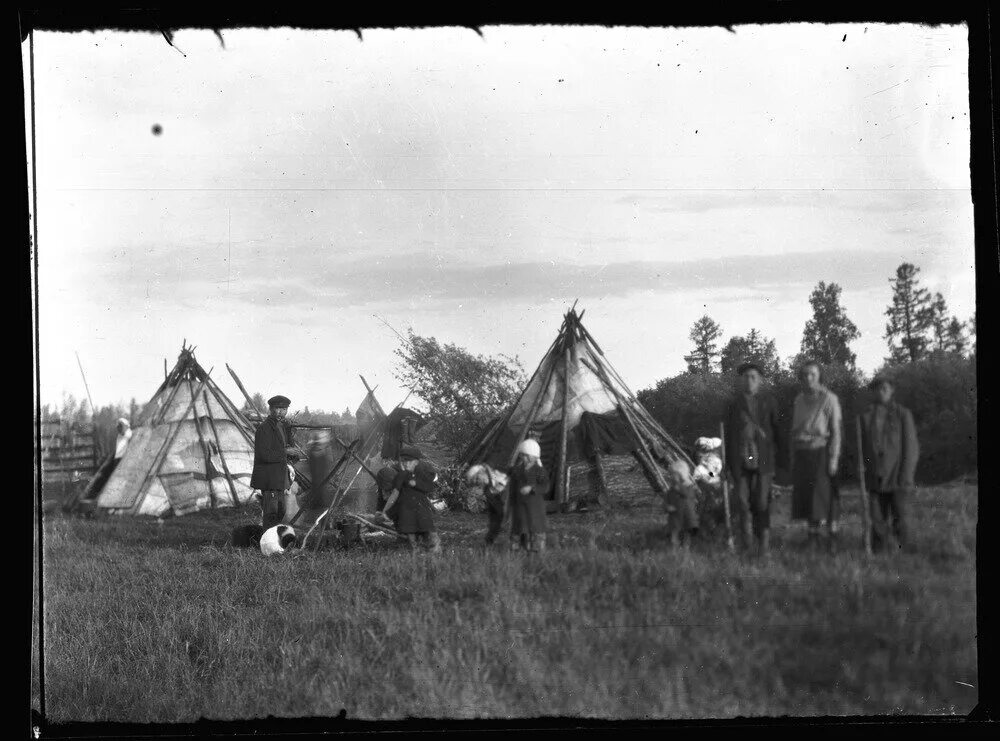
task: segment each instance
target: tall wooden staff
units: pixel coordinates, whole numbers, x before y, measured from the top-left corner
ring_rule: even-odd
[[[732,531],[731,515],[729,499],[729,474],[726,463],[726,440],[724,423],[720,423],[720,437],[721,441],[720,456],[722,465],[721,478],[724,508],[724,513],[727,548],[731,551],[735,550],[734,538]]]
[[[856,437],[859,483],[862,502],[862,516],[861,514],[863,532],[862,536],[863,548],[866,556],[871,555],[872,551],[869,496],[866,488],[864,454],[862,446],[862,437],[861,418],[859,414],[856,418]]]

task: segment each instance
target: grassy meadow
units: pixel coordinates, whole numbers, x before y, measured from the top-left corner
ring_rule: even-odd
[[[913,511],[916,552],[861,558],[857,491],[844,491],[844,531],[833,555],[807,552],[802,529],[789,523],[787,497],[778,500],[770,562],[726,553],[718,541],[698,542],[688,551],[671,551],[663,532],[664,514],[654,501],[640,498],[615,509],[551,517],[560,544],[540,559],[481,547],[485,516],[446,512],[437,519],[446,551],[442,554],[413,553],[384,540],[348,549],[327,549],[267,560],[257,551],[227,547],[229,527],[249,519],[241,512],[204,513],[163,521],[70,518],[46,513],[44,527],[45,712],[49,721],[183,722],[199,719],[332,716],[345,709],[348,718],[582,716],[599,718],[672,718],[868,714],[966,714],[977,702],[975,555],[976,483],[920,489]],[[31,688],[38,707],[37,670]]]

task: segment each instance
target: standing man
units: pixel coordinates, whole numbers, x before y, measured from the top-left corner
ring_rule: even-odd
[[[909,534],[907,511],[914,486],[914,474],[919,454],[919,444],[911,412],[893,399],[894,387],[887,377],[876,376],[869,386],[875,397],[873,402],[861,415],[862,452],[865,464],[865,484],[869,491],[873,550],[878,551],[887,547],[890,527],[900,549],[906,548]]]
[[[288,430],[284,421],[291,401],[284,396],[278,395],[268,400],[269,414],[256,429],[254,444],[254,465],[250,484],[252,488],[261,490],[262,496],[262,524],[265,530],[280,523],[284,515],[284,492],[291,484],[288,462],[290,456],[295,456],[295,450],[290,445]]]
[[[808,528],[808,543],[812,548],[819,544],[821,522],[826,521],[829,534],[829,544],[832,550],[836,538],[839,509],[839,492],[836,481],[838,472],[842,438],[842,415],[838,397],[823,384],[823,370],[818,362],[810,360],[801,365],[799,373],[802,390],[794,400],[791,434],[792,475],[793,479],[792,520],[806,520]]]
[[[746,362],[737,368],[740,380],[736,397],[729,405],[726,416],[726,458],[735,486],[734,506],[741,526],[745,548],[749,550],[756,535],[760,556],[769,551],[771,489],[777,461],[782,453],[781,437],[777,402],[771,394],[762,389],[764,374],[758,363]]]

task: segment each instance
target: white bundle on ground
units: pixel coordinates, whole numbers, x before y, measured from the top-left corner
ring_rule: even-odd
[[[485,464],[478,464],[469,468],[465,476],[467,483],[472,487],[488,488],[495,493],[500,493],[508,484],[507,475]]]
[[[265,531],[261,537],[260,542],[260,547],[261,551],[265,556],[278,555],[283,554],[286,550],[294,545],[296,541],[296,537],[294,529],[286,525],[281,524],[272,527]]]
[[[714,487],[721,486],[721,475],[722,469],[721,450],[722,442],[721,438],[700,437],[695,441],[696,457],[696,466],[694,470],[694,478],[699,484]]]

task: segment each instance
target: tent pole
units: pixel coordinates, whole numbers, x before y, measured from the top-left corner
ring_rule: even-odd
[[[188,382],[189,389],[192,395],[192,404],[191,409],[198,439],[203,452],[206,481],[208,487],[210,503],[213,512],[216,508],[216,499],[214,491],[212,487],[212,475],[211,452],[202,432],[197,413],[197,396],[195,396],[191,379],[189,377]]]
[[[508,467],[514,464],[517,454],[517,448],[525,439],[535,418],[542,399],[552,377],[557,362],[554,358],[543,380],[541,387],[541,391],[533,401],[523,426],[518,436],[508,461]]]
[[[596,469],[598,481],[597,491],[598,503],[602,508],[606,506],[607,495],[608,493],[606,475],[603,464],[603,459],[599,450],[594,452],[594,465]]]
[[[693,467],[695,466],[684,450],[664,431],[649,417],[648,413],[636,399],[629,397],[628,401],[632,402],[629,408],[635,418],[635,422],[640,423],[650,436],[654,438],[659,437],[670,449]],[[585,358],[581,358],[582,362],[599,376],[612,391],[619,400],[624,399],[614,386],[608,374],[607,369],[609,364],[603,363],[595,356],[596,366],[588,362]],[[632,410],[632,404],[638,408],[638,412]]]
[[[167,399],[157,412],[154,418],[150,419],[150,424],[154,426],[162,423],[166,413],[172,403],[180,384],[182,372],[180,369],[181,365],[180,360],[171,372],[170,377],[164,382],[167,386],[172,380],[173,384],[168,393]]]
[[[136,500],[136,504],[140,503],[143,497],[156,474],[162,464],[163,459],[175,440],[181,426],[191,409],[196,397],[192,397],[184,413],[171,431],[169,432],[164,444],[158,452],[149,471],[143,481]],[[202,381],[196,393],[199,393],[204,387],[206,381]]]
[[[233,369],[226,362],[226,367],[241,392],[244,396],[247,402],[249,408],[257,412],[262,417],[264,416],[262,411],[254,404],[250,396],[239,378]]]
[[[614,386],[602,368],[598,367],[598,374],[615,396],[617,400],[623,417],[642,448],[643,452],[652,468],[651,472],[654,476],[657,483],[662,488],[660,493],[666,493],[669,489],[652,455],[645,438],[639,431],[631,414],[631,410],[625,400]]]
[[[565,513],[568,507],[569,486],[568,475],[567,447],[568,429],[568,409],[570,394],[570,349],[568,345],[564,352],[563,362],[564,372],[564,383],[563,404],[560,437],[560,450],[559,455],[560,465],[556,493],[560,509]]]
[[[548,386],[556,364],[556,359],[554,358],[547,371],[541,386],[541,391],[534,400],[508,460],[507,467],[511,468],[517,456],[517,449],[526,437],[533,423],[545,391]],[[505,507],[501,525],[501,529],[505,529],[510,521],[513,505],[513,493],[508,491],[508,501]]]
[[[599,357],[594,360],[619,382],[629,398],[640,410],[649,428],[659,436],[679,455],[693,467],[694,463],[683,449],[663,430],[652,419],[647,410],[643,407],[622,377],[606,357],[603,351],[586,328],[580,323],[581,329],[588,341],[598,351]]]
[[[542,359],[514,402],[502,414],[493,430],[489,432],[475,451],[462,459],[459,464],[471,464],[475,459],[474,452],[477,456],[484,449],[488,449],[495,441],[501,432],[508,424],[511,417],[527,391],[537,376],[545,360],[560,341],[565,323],[565,319],[556,338],[544,354]]]
[[[218,449],[226,480],[231,493],[234,506],[239,506],[238,495],[225,456],[221,443],[221,439],[218,433],[211,411],[208,399],[207,390],[203,390],[202,394],[208,414],[209,425],[215,440]]]

